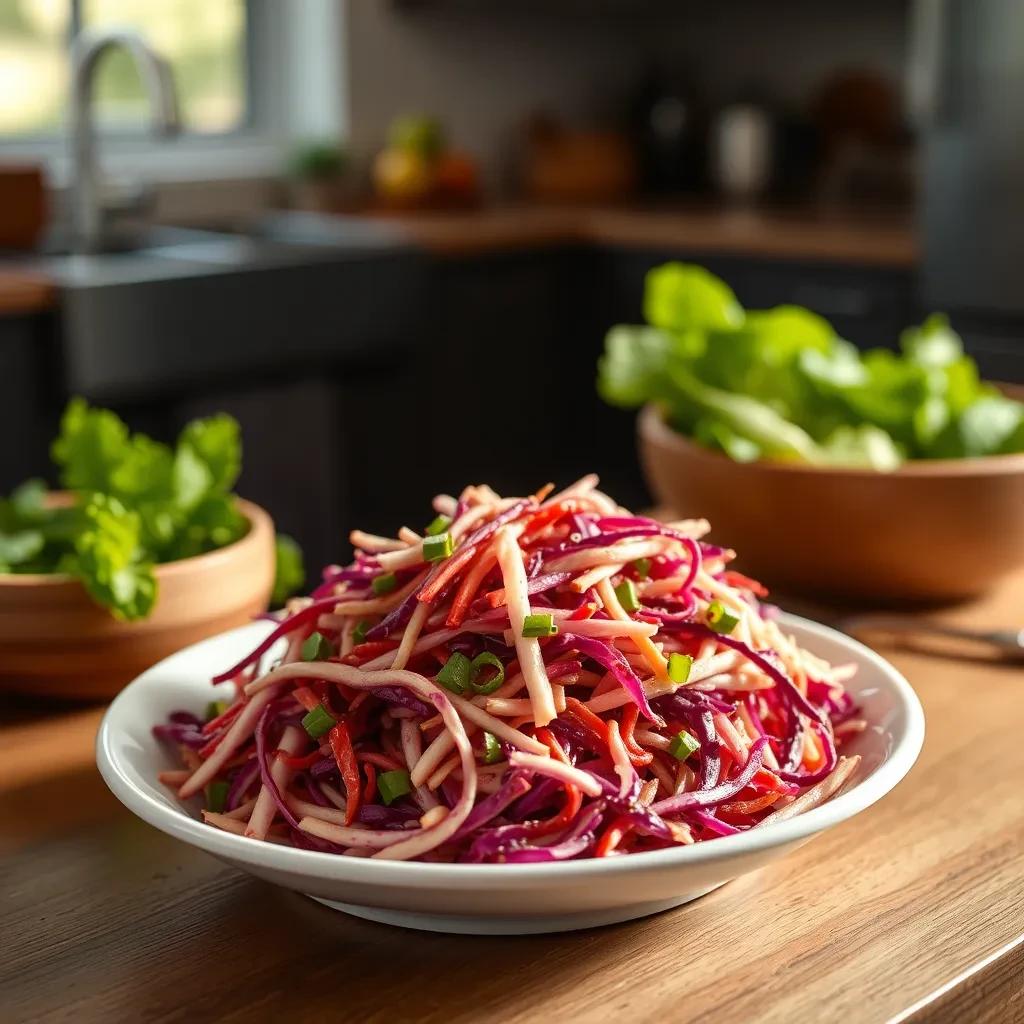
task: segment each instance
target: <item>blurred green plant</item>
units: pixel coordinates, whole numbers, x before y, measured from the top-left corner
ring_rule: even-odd
[[[312,181],[326,181],[339,178],[344,174],[348,166],[348,155],[346,149],[339,143],[327,140],[305,141],[295,146],[288,160],[288,172],[291,177],[301,180]]]

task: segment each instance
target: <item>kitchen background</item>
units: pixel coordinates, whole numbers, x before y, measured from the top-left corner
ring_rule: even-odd
[[[264,505],[305,548],[310,568],[346,555],[346,531],[357,524],[388,533],[428,504],[430,495],[478,479],[515,494],[595,470],[625,503],[646,503],[630,415],[604,406],[594,392],[595,363],[609,324],[639,320],[644,272],[668,258],[699,262],[729,280],[746,307],[794,302],[824,313],[855,344],[895,346],[900,330],[934,308],[946,309],[988,378],[1024,381],[1021,188],[1024,8],[1010,0],[762,4],[757,2],[394,0],[0,0],[0,492],[48,470],[47,446],[69,395],[114,408],[135,428],[167,440],[192,416],[225,409],[242,422],[246,452],[239,492]]]

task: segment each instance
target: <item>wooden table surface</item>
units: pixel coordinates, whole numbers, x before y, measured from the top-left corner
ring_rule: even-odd
[[[641,921],[564,935],[506,938],[434,936],[353,919],[239,873],[137,821],[108,794],[92,764],[92,738],[102,709],[64,710],[40,720],[41,707],[5,700],[0,743],[0,1017],[1,1021],[224,1021],[497,1022],[534,1020],[683,1022],[692,1021],[1022,1021],[1024,1014],[1024,746],[1018,715],[1024,699],[1023,667],[956,659],[878,645],[915,684],[928,716],[923,755],[907,779],[881,802],[774,865],[733,882],[689,905]],[[940,614],[951,621],[984,626],[1024,624],[1024,572],[986,599]]]

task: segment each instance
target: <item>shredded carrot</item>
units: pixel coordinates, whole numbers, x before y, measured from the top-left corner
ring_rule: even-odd
[[[405,766],[396,757],[373,752],[358,752],[355,757],[360,764],[371,765],[386,771],[403,770]]]
[[[478,556],[463,579],[456,594],[446,620],[446,625],[453,628],[459,625],[464,621],[472,601],[485,577],[497,563],[497,553],[493,545]]]
[[[579,721],[605,745],[608,745],[608,724],[584,704],[575,697],[566,697],[566,710]]]
[[[653,760],[653,754],[640,746],[633,737],[633,731],[638,720],[639,708],[635,703],[629,703],[623,710],[620,734],[628,756],[634,766],[642,766],[650,764]]]
[[[535,541],[544,531],[563,517],[579,511],[581,506],[575,499],[569,498],[555,503],[539,510],[529,519],[527,527],[522,536],[521,543],[524,547]]]
[[[314,693],[308,686],[300,685],[293,690],[292,694],[299,703],[308,711],[312,711],[322,703],[321,698]]]
[[[810,771],[815,771],[824,764],[824,750],[815,730],[808,728],[804,733],[803,765]]]
[[[367,777],[367,781],[363,796],[364,803],[371,803],[375,797],[377,792],[376,781],[376,771],[374,765],[370,763],[364,763],[363,768]]]
[[[598,841],[594,855],[596,857],[605,857],[611,854],[633,828],[626,816],[619,816],[606,830]]]
[[[780,799],[782,794],[775,792],[771,792],[748,800],[743,800],[721,804],[718,810],[732,814],[751,815],[770,806]]]
[[[422,603],[429,603],[436,599],[471,560],[476,553],[477,549],[476,545],[461,547],[448,559],[442,565],[436,576],[425,583],[417,595],[417,600]]]

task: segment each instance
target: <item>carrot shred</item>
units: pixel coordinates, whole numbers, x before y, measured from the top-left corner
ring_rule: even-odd
[[[604,744],[608,745],[608,725],[588,707],[576,698],[571,696],[566,698],[566,711],[572,715]]]
[[[633,828],[625,816],[620,816],[608,827],[599,840],[595,848],[594,857],[604,857],[609,856]]]
[[[286,764],[290,768],[302,770],[310,767],[323,758],[318,746],[318,748],[306,755],[291,755],[281,749],[275,749],[271,756],[276,759]]]
[[[653,760],[653,754],[643,749],[636,741],[632,735],[638,719],[639,709],[637,705],[631,703],[624,708],[620,730],[620,734],[629,759],[634,766],[644,766],[650,764]]]
[[[445,589],[450,582],[469,562],[477,552],[476,544],[458,549],[444,564],[437,576],[433,579],[426,582],[417,595],[417,600],[422,603],[430,603]]]
[[[379,641],[367,641],[354,647],[349,653],[340,659],[341,663],[356,666],[365,660],[369,660],[381,654],[397,649],[400,641],[394,640],[381,640]]]
[[[364,763],[362,767],[365,771],[367,776],[367,782],[363,794],[364,803],[369,803],[373,801],[377,791],[376,782],[376,771],[374,765],[369,763]]]
[[[723,581],[730,586],[748,590],[756,596],[762,598],[769,596],[769,590],[761,582],[735,570],[730,569],[725,571],[722,575]]]
[[[298,686],[292,691],[295,698],[307,711],[312,711],[322,703],[321,698],[316,695],[308,686]]]
[[[208,735],[233,721],[241,711],[245,704],[245,700],[237,700],[232,704],[222,713],[204,724],[201,730],[202,733]]]
[[[497,561],[497,554],[492,546],[477,556],[461,582],[446,619],[446,624],[451,628],[457,627],[463,622],[480,585],[487,574]]]
[[[735,801],[730,803],[720,804],[719,812],[725,812],[729,814],[740,814],[749,815],[769,807],[781,798],[782,793],[770,792],[748,800]]]
[[[523,547],[536,540],[540,533],[563,517],[579,510],[580,506],[576,499],[568,498],[538,511],[528,520],[527,526],[521,538],[520,542]]]
[[[572,822],[582,805],[582,793],[579,788],[566,782],[563,786],[566,798],[562,809],[551,818],[528,823],[531,836],[547,835],[564,829]],[[571,765],[571,761],[553,733],[546,726],[534,730],[535,737],[546,745],[551,752],[552,757],[567,765]]]
[[[803,764],[808,769],[812,771],[816,770],[824,764],[824,751],[820,740],[813,729],[807,729],[804,734]]]

